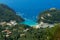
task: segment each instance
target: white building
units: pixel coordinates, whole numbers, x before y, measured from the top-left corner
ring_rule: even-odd
[[[12,21],[11,19],[10,23],[13,25],[17,25],[16,21]]]
[[[56,10],[56,8],[50,8],[50,10]]]
[[[28,29],[23,30],[23,32],[26,32],[30,29],[26,28]]]
[[[12,26],[12,24],[10,23],[8,23],[5,25]]]
[[[38,25],[43,28],[50,27],[54,27],[54,24],[51,24],[45,23],[41,25]]]
[[[49,14],[48,12],[47,16],[51,16],[50,12]]]
[[[6,24],[6,22],[0,22],[0,25],[2,25]]]
[[[41,17],[41,19],[44,19],[44,17]]]
[[[42,27],[43,28],[50,27],[54,27],[54,24],[50,24],[42,22],[40,22],[40,24],[35,25],[37,26],[32,27],[37,29]]]
[[[12,26],[13,24],[13,26],[17,25],[17,22],[15,21],[10,20],[12,21],[8,22],[0,22],[0,26],[1,24],[2,26],[7,25]]]
[[[25,34],[20,34],[20,37],[25,36]]]

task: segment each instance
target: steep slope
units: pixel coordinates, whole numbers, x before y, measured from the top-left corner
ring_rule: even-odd
[[[25,20],[20,17],[21,16],[16,15],[16,12],[12,9],[8,7],[8,6],[4,4],[0,4],[0,22],[3,21],[9,22],[11,20],[17,20],[15,21],[20,22],[24,21]]]
[[[38,23],[40,23],[42,21],[46,23],[52,23],[50,24],[55,23],[60,23],[60,10],[59,10],[55,8],[50,8],[50,9],[45,11],[41,13],[40,14],[38,17]]]

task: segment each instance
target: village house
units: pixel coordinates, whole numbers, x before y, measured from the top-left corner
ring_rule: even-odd
[[[55,24],[51,24],[45,23],[41,21],[41,22],[33,27],[33,28],[37,28],[36,29],[43,27],[42,28],[50,27],[54,27]]]
[[[8,22],[0,22],[0,25],[4,26],[5,25],[12,26],[13,24],[13,26],[17,25],[17,22],[15,21],[10,20],[12,21]]]

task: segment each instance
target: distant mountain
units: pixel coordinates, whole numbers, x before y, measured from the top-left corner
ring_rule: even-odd
[[[55,8],[50,8],[50,9],[43,12],[39,14],[38,19],[38,23],[40,23],[42,21],[46,23],[52,23],[50,24],[56,23],[60,23],[60,10],[59,10]]]
[[[0,4],[0,22],[4,21],[9,22],[11,20],[17,20],[15,21],[20,22],[24,21],[23,17],[22,19],[21,16],[16,15],[16,12],[12,9],[8,7],[8,6],[4,4]]]

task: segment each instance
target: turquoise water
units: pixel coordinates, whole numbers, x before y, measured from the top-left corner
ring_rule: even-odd
[[[25,24],[30,26],[34,26],[38,24],[37,22],[30,20],[26,20],[20,24]]]

